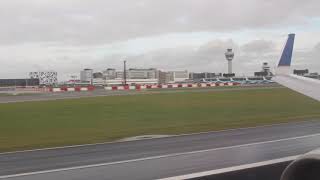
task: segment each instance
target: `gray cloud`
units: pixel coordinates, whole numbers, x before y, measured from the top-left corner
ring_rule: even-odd
[[[227,63],[225,59],[224,54],[227,48],[233,48],[235,52],[234,67],[234,71],[240,75],[244,74],[247,75],[252,75],[256,71],[260,71],[263,62],[268,62],[272,69],[276,67],[282,50],[276,47],[275,42],[263,40],[254,40],[243,45],[240,45],[231,40],[225,41],[217,40],[213,40],[208,43],[199,47],[182,47],[167,49],[163,49],[136,56],[128,57],[129,62],[135,66],[140,67],[155,67],[166,70],[174,69],[178,69],[182,70],[187,69],[191,71],[205,72],[221,72],[223,73],[227,71]],[[320,67],[319,58],[320,60],[320,42],[313,49],[305,50],[298,50],[294,52],[293,68],[301,69],[308,68],[312,71],[319,71]]]
[[[206,71],[221,71],[226,61],[224,55],[225,49],[231,47],[238,50],[238,46],[231,40],[225,41],[217,40],[213,40],[208,43],[199,47],[192,47],[192,46],[172,48],[168,49],[162,49],[135,56],[128,57],[129,62],[135,65],[133,66],[144,67],[148,66],[153,67],[157,67],[164,70],[171,70],[178,69],[182,70],[189,69],[187,70]]]
[[[244,1],[224,0],[150,0],[138,0],[134,1],[130,0],[70,0],[63,1],[51,0],[31,0],[27,1],[15,0],[4,0],[0,2],[0,21],[2,25],[0,29],[0,43],[3,44],[33,42],[60,42],[78,44],[85,44],[108,43],[116,41],[121,41],[133,38],[149,36],[174,32],[223,31],[234,31],[252,28],[284,27],[289,24],[301,24],[308,23],[307,17],[312,17],[319,16],[319,12],[320,2],[316,0],[248,0]]]
[[[244,1],[224,0],[105,0],[1,0],[0,5],[0,63],[4,70],[0,72],[0,77],[24,77],[29,71],[40,70],[56,70],[66,78],[71,73],[78,73],[80,69],[90,67],[99,70],[109,67],[121,68],[121,61],[126,57],[132,67],[154,67],[166,70],[173,69],[188,69],[194,71],[208,71],[223,72],[227,69],[224,54],[225,49],[231,47],[235,50],[236,56],[234,61],[235,71],[239,73],[256,71],[264,60],[275,65],[280,53],[279,44],[273,34],[280,35],[276,31],[266,39],[250,40],[255,38],[254,34],[242,44],[235,40],[219,40],[219,34],[215,39],[204,41],[202,45],[193,45],[186,37],[185,45],[169,48],[164,45],[155,50],[147,50],[133,54],[126,51],[123,45],[129,40],[150,37],[161,37],[167,34],[192,33],[200,32],[237,34],[247,30],[252,31],[263,31],[263,35],[272,34],[272,29],[281,32],[299,27],[309,26],[316,27],[311,20],[320,16],[320,0],[248,0]],[[296,67],[306,67],[319,72],[320,43],[312,49],[296,50],[294,55]],[[151,44],[141,42],[134,44],[141,49]],[[311,46],[308,42],[313,32],[310,32],[309,37],[302,42]],[[177,40],[178,38],[172,40],[173,45]],[[106,54],[102,53],[109,50]]]
[[[75,47],[64,48],[53,46],[49,48],[43,48],[38,52],[37,46],[30,49],[21,47],[21,49],[11,48],[5,50],[7,51],[18,52],[22,56],[16,57],[16,61],[11,61],[11,56],[1,58],[5,60],[1,65],[7,68],[5,73],[6,77],[25,77],[29,71],[48,70],[57,70],[59,73],[60,80],[69,79],[71,74],[79,74],[80,69],[87,68],[92,68],[96,71],[101,71],[107,68],[113,68],[122,69],[122,60],[125,58],[128,62],[128,68],[146,68],[151,67],[166,70],[186,70],[200,72],[227,72],[227,65],[224,54],[227,48],[233,48],[235,52],[234,67],[234,71],[239,75],[245,74],[250,76],[256,71],[260,70],[262,62],[268,62],[274,68],[278,60],[281,52],[281,48],[277,48],[275,41],[258,40],[254,40],[244,44],[239,44],[231,40],[224,40],[214,39],[200,46],[179,46],[175,48],[164,48],[135,55],[120,53],[102,56],[94,56],[96,48],[73,48]],[[295,50],[293,64],[295,68],[308,68],[312,71],[319,71],[320,67],[319,59],[320,57],[320,41],[314,48],[305,50]],[[41,58],[46,59],[45,63],[38,63]],[[33,56],[26,57],[23,55],[28,52]],[[16,76],[18,71],[21,76]],[[265,51],[260,49],[265,47]],[[25,49],[25,52],[20,50]]]
[[[262,54],[271,53],[275,51],[276,44],[271,41],[261,40],[255,40],[242,46],[241,49],[244,53],[255,53]]]

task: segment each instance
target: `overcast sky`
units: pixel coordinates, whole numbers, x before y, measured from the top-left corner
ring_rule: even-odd
[[[273,68],[280,57],[280,53],[288,33],[297,33],[294,56],[294,68],[308,68],[312,71],[320,71],[320,0],[192,0],[23,0],[0,0],[0,61],[1,67],[0,78],[25,78],[30,71],[36,71],[53,70],[58,72],[60,80],[66,80],[73,74],[78,75],[80,70],[84,68],[93,68],[96,72],[108,68],[121,68],[123,59],[127,59],[129,67],[158,68],[164,70],[179,70],[221,72],[227,72],[227,65],[224,55],[226,48],[233,48],[236,53],[234,61],[234,69],[236,73],[249,75],[260,69],[263,61],[269,62]]]

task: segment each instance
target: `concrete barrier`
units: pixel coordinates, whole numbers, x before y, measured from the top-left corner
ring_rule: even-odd
[[[52,88],[52,92],[62,92],[61,89],[62,88]]]
[[[129,86],[129,90],[135,90],[136,88],[136,86]]]
[[[238,85],[238,84],[231,82],[228,82],[224,83],[202,83],[184,84],[172,84],[154,85],[144,85],[126,86],[118,86],[106,87],[103,89],[108,90],[133,90],[152,89],[156,89],[175,88],[203,88],[207,87],[226,86],[233,86]],[[82,92],[84,89],[84,87],[82,87],[81,90]],[[74,90],[77,91],[77,88]],[[89,90],[91,89],[87,89],[85,90]]]
[[[202,83],[201,82],[200,87],[207,87],[207,84]]]
[[[74,92],[75,90],[75,88],[67,88],[67,91],[70,92]]]
[[[86,87],[82,87],[81,86],[80,91],[88,91],[88,88]]]

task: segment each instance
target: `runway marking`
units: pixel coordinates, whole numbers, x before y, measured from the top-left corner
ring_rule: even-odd
[[[257,126],[248,127],[238,128],[229,129],[213,131],[204,132],[194,133],[185,134],[171,135],[167,137],[156,138],[158,139],[187,136],[198,135],[214,133],[230,132],[240,130],[246,130],[262,128],[278,126],[285,125],[305,125],[302,123],[317,123],[320,121],[318,120],[310,120],[306,121],[288,122],[273,124],[272,124]],[[0,155],[1,155],[13,154],[18,153],[34,152],[38,151],[55,150],[71,148],[83,147],[87,146],[91,146],[102,145],[119,143],[132,142],[130,141],[126,141],[116,140],[118,141],[104,142],[99,143],[83,144],[75,145],[56,147],[46,148],[34,149],[17,151],[7,152],[0,153]],[[149,140],[151,139],[141,139],[137,140],[131,140],[134,141],[138,141]]]
[[[17,177],[34,175],[41,174],[57,172],[66,171],[76,170],[81,169],[98,167],[103,166],[115,165],[120,164],[136,162],[141,161],[151,160],[164,158],[180,156],[207,152],[221,150],[236,148],[249,146],[256,145],[272,143],[284,141],[300,139],[312,137],[320,136],[320,132],[316,134],[308,135],[296,137],[280,139],[276,140],[260,142],[245,144],[232,146],[216,148],[204,150],[194,151],[181,153],[177,153],[164,155],[149,157],[136,159],[120,161],[116,162],[104,163],[90,165],[78,166],[74,167],[64,168],[49,170],[39,171],[27,173],[23,173],[10,175],[0,176],[0,179],[11,178]]]
[[[225,168],[208,171],[201,172],[183,175],[166,178],[158,179],[161,180],[175,180],[179,179],[182,180],[187,179],[198,178],[213,175],[225,173],[242,170],[252,168],[264,166],[279,163],[292,161],[298,158],[300,156],[290,156],[288,157],[287,157],[276,159],[259,162],[255,163],[247,164],[236,166]]]

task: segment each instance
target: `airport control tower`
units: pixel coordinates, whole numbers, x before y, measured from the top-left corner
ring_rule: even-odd
[[[234,57],[234,51],[233,53],[232,49],[227,49],[227,53],[226,51],[225,56],[228,62],[228,74],[232,74],[233,73],[232,70],[232,61]]]

